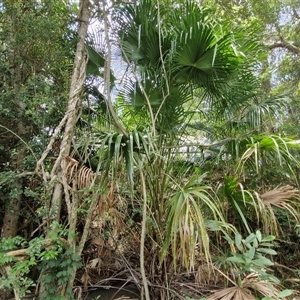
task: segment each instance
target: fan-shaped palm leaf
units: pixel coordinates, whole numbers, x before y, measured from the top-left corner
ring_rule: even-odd
[[[281,292],[281,287],[277,284],[269,280],[264,280],[266,281],[259,280],[257,274],[250,274],[242,280],[241,285],[237,285],[233,287],[228,287],[215,292],[206,299],[209,300],[255,300],[257,296],[268,297],[275,297]]]
[[[160,104],[159,113],[169,122],[176,119],[175,113],[183,105],[187,98],[182,96],[183,89],[178,95],[178,87],[191,86],[202,89],[208,94],[221,96],[226,89],[235,88],[239,71],[238,66],[243,63],[244,57],[237,51],[231,34],[226,34],[226,29],[216,24],[212,17],[211,11],[202,8],[193,1],[186,1],[178,6],[174,6],[174,10],[165,10],[163,4],[159,5],[159,10],[156,1],[148,0],[143,0],[135,5],[129,5],[119,10],[119,21],[123,29],[119,31],[120,41],[125,60],[136,67],[137,74],[150,101],[154,106]],[[145,105],[145,96],[135,88],[134,103],[140,105]],[[169,111],[170,104],[173,109],[170,114],[173,118],[169,118],[164,115]],[[192,89],[184,88],[186,95],[192,95]]]

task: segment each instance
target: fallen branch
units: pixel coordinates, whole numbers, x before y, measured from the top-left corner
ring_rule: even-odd
[[[6,255],[4,256],[24,257],[28,257],[29,255],[29,253],[27,252],[29,248],[22,248],[24,249],[13,250],[4,254]],[[44,243],[41,248],[44,249],[46,249],[50,247],[55,245],[56,243],[54,240],[50,239],[45,239]],[[65,249],[69,248],[69,244],[67,240],[60,238],[59,241],[63,244]]]

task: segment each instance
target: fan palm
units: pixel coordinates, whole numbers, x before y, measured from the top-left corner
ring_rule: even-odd
[[[182,4],[167,8],[153,0],[143,0],[137,5],[130,5],[118,11],[119,37],[124,59],[133,66],[135,84],[131,85],[131,99],[132,103],[153,111],[155,126],[165,129],[181,124],[186,116],[182,107],[184,103],[191,100],[196,89],[200,89],[207,99],[221,99],[224,93],[237,85],[239,67],[244,59],[243,55],[234,50],[238,47],[235,43],[232,34],[226,32],[226,28],[214,21],[212,12],[199,6],[196,2],[188,1]]]
[[[152,221],[148,226],[148,232],[160,249],[161,259],[165,258],[170,248],[174,259],[180,261],[184,267],[190,268],[195,265],[194,246],[198,243],[209,261],[208,234],[204,214],[208,212],[214,220],[224,222],[222,215],[217,206],[212,202],[209,188],[205,185],[196,184],[193,188],[181,183],[188,181],[186,172],[176,173],[176,152],[173,147],[179,142],[178,137],[184,133],[186,127],[182,125],[190,118],[187,110],[195,100],[194,108],[204,103],[218,104],[226,102],[225,96],[231,90],[242,86],[239,83],[242,66],[246,60],[245,55],[238,51],[239,47],[231,33],[227,31],[225,26],[217,22],[212,11],[201,7],[196,1],[189,1],[169,7],[155,0],[141,0],[138,4],[122,6],[115,13],[118,23],[117,33],[124,60],[131,69],[131,73],[119,94],[118,106],[123,99],[123,107],[133,106],[133,110],[125,110],[135,115],[141,114],[145,121],[145,113],[148,114],[148,124],[152,137],[148,137],[156,144],[155,149],[144,163],[143,171],[146,175],[150,214]],[[173,186],[180,191],[174,193]],[[178,244],[182,249],[176,250]]]

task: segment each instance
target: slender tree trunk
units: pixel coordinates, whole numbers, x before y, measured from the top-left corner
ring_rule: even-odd
[[[80,0],[79,6],[78,27],[78,39],[70,88],[68,104],[62,125],[65,121],[65,125],[59,154],[55,162],[51,172],[51,180],[54,184],[50,211],[51,215],[51,219],[59,222],[60,219],[61,209],[63,201],[67,202],[68,212],[68,219],[69,229],[68,243],[75,253],[76,244],[75,235],[77,220],[78,197],[75,192],[70,196],[68,183],[65,172],[65,167],[66,165],[65,158],[69,156],[70,152],[72,139],[74,134],[74,129],[79,117],[82,100],[82,95],[83,87],[86,76],[86,67],[88,58],[85,46],[85,40],[87,33],[90,16],[90,0]],[[68,285],[73,287],[76,271],[76,267],[74,269]],[[65,293],[67,286],[63,286],[61,295]],[[40,293],[44,292],[44,287],[42,283],[40,289]],[[47,148],[44,156],[48,155]],[[65,295],[64,295],[66,300],[69,298]],[[39,160],[39,164],[43,163]]]
[[[78,40],[74,63],[73,72],[72,76],[67,110],[65,114],[66,118],[66,123],[59,154],[53,167],[51,174],[53,181],[58,181],[55,185],[52,200],[51,211],[54,215],[55,219],[59,220],[62,200],[62,192],[64,189],[65,194],[69,192],[67,186],[62,187],[64,181],[62,177],[65,176],[63,170],[64,163],[63,158],[68,156],[70,152],[72,137],[73,139],[73,134],[76,123],[79,117],[79,111],[82,101],[82,93],[86,72],[86,66],[88,58],[85,46],[85,39],[87,34],[88,24],[90,16],[90,4],[89,0],[81,0],[80,3],[78,33]]]

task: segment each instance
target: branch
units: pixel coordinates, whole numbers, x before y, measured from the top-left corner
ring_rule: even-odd
[[[6,253],[5,252],[5,256],[11,256],[18,257],[29,256],[28,251],[27,253],[28,248],[24,248],[24,249],[13,250]],[[51,239],[45,239],[44,243],[42,247],[42,249],[45,249],[50,247],[56,245],[56,242]],[[58,239],[61,241],[64,246],[65,249],[69,248],[70,246],[68,242],[64,239],[62,238]]]
[[[294,17],[297,19],[300,19],[300,17],[298,13],[294,7],[292,9]]]
[[[32,149],[24,139],[16,133],[8,128],[9,127],[4,126],[0,124],[0,128],[2,128],[9,132],[15,136],[19,139],[20,139],[20,140],[32,154],[36,161],[37,161],[37,158],[35,154]]]
[[[36,172],[32,172],[28,171],[30,172],[24,172],[14,175],[14,178],[20,178],[30,176],[36,175],[38,173]],[[0,182],[0,186],[3,185],[3,184],[11,179],[10,177],[7,177],[1,181]]]
[[[280,40],[281,40],[280,42],[276,42],[271,45],[269,45],[269,47],[272,51],[272,49],[280,48],[284,48],[297,55],[300,55],[300,48],[290,43],[281,37]]]

